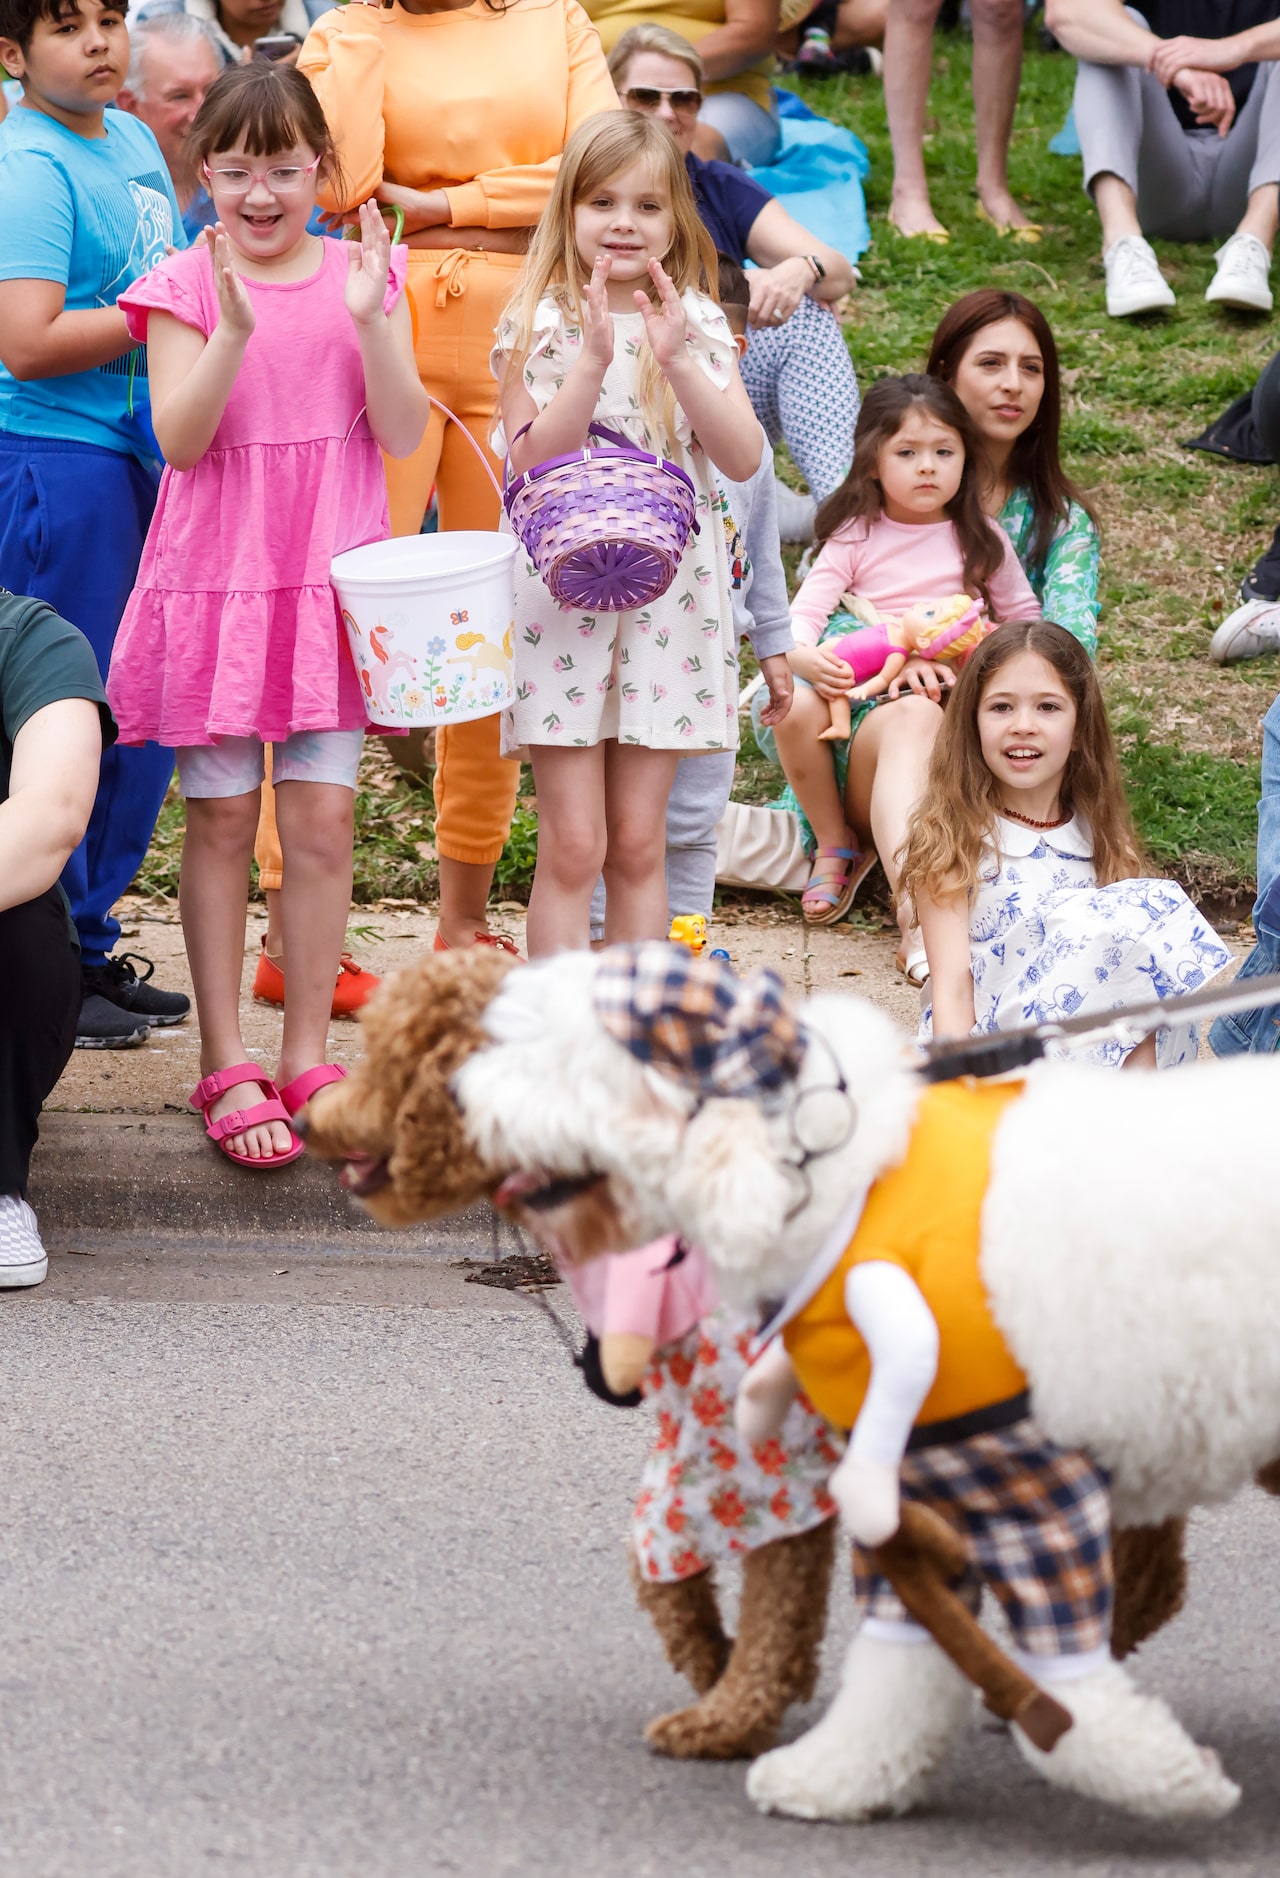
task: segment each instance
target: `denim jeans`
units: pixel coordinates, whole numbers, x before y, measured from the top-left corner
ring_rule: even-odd
[[[1262,797],[1259,806],[1257,856],[1258,898],[1252,913],[1257,942],[1237,974],[1243,980],[1280,971],[1280,696],[1268,710],[1263,726]],[[1216,1055],[1223,1056],[1246,1052],[1273,1052],[1280,1048],[1280,1006],[1273,1005],[1219,1017],[1210,1028],[1209,1042]]]
[[[709,125],[724,138],[733,162],[750,166],[767,166],[776,161],[781,143],[780,123],[776,111],[764,108],[741,92],[729,90],[707,94],[699,114],[700,121]]]

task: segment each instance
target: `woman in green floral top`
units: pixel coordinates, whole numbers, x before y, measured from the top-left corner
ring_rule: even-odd
[[[1062,468],[1059,453],[1061,390],[1056,344],[1045,317],[1033,302],[1016,293],[987,289],[966,295],[949,308],[934,334],[926,370],[953,385],[982,436],[986,455],[985,510],[1003,526],[1042,606],[1044,617],[1065,627],[1094,655],[1097,636],[1098,533],[1087,505]]]
[[[1097,635],[1098,534],[1087,504],[1062,469],[1059,454],[1061,391],[1056,345],[1046,319],[1033,302],[1015,293],[981,289],[960,299],[946,312],[933,337],[927,370],[952,384],[982,437],[986,457],[982,507],[1004,527],[1047,619],[1061,625],[1094,654]],[[847,846],[821,851],[803,903],[808,921],[826,925],[844,916],[874,848],[897,898],[896,856],[905,836],[907,812],[922,791],[932,746],[941,722],[941,693],[954,682],[954,670],[913,656],[885,695],[854,705],[849,743],[832,745],[832,786],[848,820]],[[903,940],[897,962],[910,981],[920,984],[928,971],[924,949],[904,903],[898,908]],[[811,850],[814,838],[790,781],[774,806],[796,811]],[[771,734],[757,727],[757,741],[765,754],[777,760]],[[849,630],[837,617],[828,631]]]

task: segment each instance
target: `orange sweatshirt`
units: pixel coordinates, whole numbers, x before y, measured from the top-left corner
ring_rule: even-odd
[[[413,15],[396,3],[386,10],[354,1],[319,18],[305,42],[298,64],[317,92],[340,154],[346,187],[343,199],[321,189],[323,206],[344,209],[370,197],[383,179],[421,190],[447,192],[450,225],[503,228],[535,225],[547,204],[564,141],[585,117],[618,104],[598,35],[576,0],[515,0],[501,13],[480,1],[459,10]]]

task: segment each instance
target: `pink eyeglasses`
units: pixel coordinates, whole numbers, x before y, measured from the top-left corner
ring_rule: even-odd
[[[300,189],[306,179],[314,173],[323,159],[319,156],[308,166],[274,167],[265,171],[236,167],[210,168],[206,161],[201,167],[210,187],[228,198],[245,197],[256,182],[262,182],[273,195],[287,195]]]

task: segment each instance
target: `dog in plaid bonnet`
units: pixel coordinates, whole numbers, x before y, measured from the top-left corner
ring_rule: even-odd
[[[467,1153],[496,1180],[512,1175],[606,1204],[610,1249],[674,1233],[704,1248],[724,1298],[774,1311],[739,1397],[739,1426],[752,1442],[766,1434],[797,1384],[849,1441],[830,1483],[855,1545],[873,1549],[895,1531],[903,1498],[926,1502],[961,1534],[968,1564],[961,1595],[991,1591],[1007,1618],[1017,1659],[1071,1715],[1072,1727],[1046,1752],[1013,1728],[1009,1739],[1046,1781],[1148,1818],[1216,1818],[1237,1802],[1238,1789],[1156,1695],[1141,1691],[1117,1658],[1174,1614],[1181,1597],[1179,1527],[1188,1511],[1280,1474],[1280,1187],[1271,1174],[1275,1065],[1253,1056],[1144,1076],[1060,1063],[1038,1064],[1020,1083],[924,1084],[909,1038],[867,1001],[834,992],[795,1006],[767,976],[743,981],[658,945],[559,957],[504,974],[473,1027],[482,1040],[451,1073],[449,1086]],[[809,1733],[753,1762],[747,1790],[760,1809],[808,1819],[857,1820],[908,1811],[975,1717],[974,1693],[942,1651],[915,1629],[860,1550],[856,1573],[863,1616],[830,1710]],[[348,1097],[346,1083],[322,1094],[320,1137]]]

